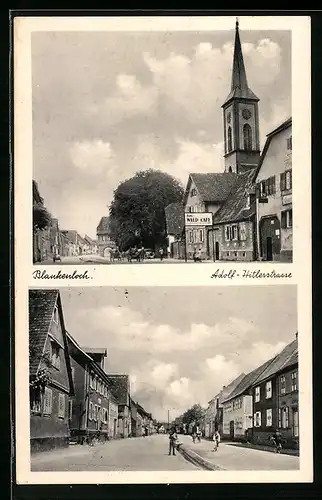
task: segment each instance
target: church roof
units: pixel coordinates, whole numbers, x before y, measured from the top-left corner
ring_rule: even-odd
[[[227,97],[223,105],[227,104],[230,100],[234,98],[238,98],[254,100],[259,101],[258,97],[251,90],[248,85],[246,73],[242,51],[241,43],[239,33],[239,24],[237,20],[236,25],[235,38],[234,53],[232,74],[231,87],[231,91]]]
[[[203,202],[221,202],[225,201],[232,190],[238,178],[238,174],[232,173],[191,173],[190,176],[196,186],[200,197]]]
[[[244,173],[239,174],[236,183],[234,184],[234,188],[223,205],[214,216],[213,223],[215,224],[228,222],[232,222],[249,219],[255,212],[255,208],[253,204],[247,209],[247,203],[248,193],[253,185],[254,169],[252,169]]]

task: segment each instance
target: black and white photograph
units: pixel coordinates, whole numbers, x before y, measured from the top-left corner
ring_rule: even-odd
[[[53,30],[36,29],[31,35],[32,120],[32,219],[33,263],[38,265],[63,264],[123,264],[234,262],[293,262],[292,147],[292,30],[283,29],[248,29],[246,19],[232,17],[221,19],[228,29],[218,29],[218,18],[214,20],[214,28],[205,30],[135,30],[135,22],[131,30]],[[309,174],[309,164],[300,167]]]
[[[84,287],[29,289],[29,361],[31,470],[36,472],[71,471],[185,471],[288,471],[299,471],[300,430],[299,369],[297,309],[297,287],[293,285],[276,286],[216,287],[196,287]]]

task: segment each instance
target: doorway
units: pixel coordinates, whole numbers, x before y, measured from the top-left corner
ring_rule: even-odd
[[[267,237],[266,240],[266,260],[268,261],[272,261],[273,259],[273,252],[272,237]]]
[[[234,421],[230,421],[230,439],[233,440],[234,438]]]
[[[219,243],[217,240],[215,243],[215,259],[218,260],[219,260],[220,256],[219,249]]]

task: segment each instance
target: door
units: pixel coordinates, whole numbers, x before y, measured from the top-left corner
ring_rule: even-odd
[[[272,261],[273,259],[273,252],[272,241],[272,237],[267,237],[266,240],[266,260],[268,261]]]
[[[215,259],[218,260],[219,260],[219,243],[217,240],[215,243]]]
[[[230,421],[230,439],[232,439],[233,441],[234,437],[234,421]]]

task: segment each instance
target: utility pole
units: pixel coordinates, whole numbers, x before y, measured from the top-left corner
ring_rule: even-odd
[[[169,430],[170,416],[170,411],[168,408],[168,430]]]

